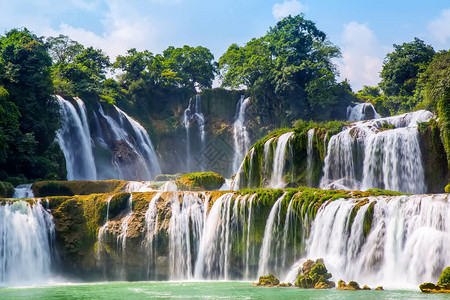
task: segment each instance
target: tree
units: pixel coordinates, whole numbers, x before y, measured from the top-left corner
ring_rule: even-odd
[[[176,74],[175,76],[179,85],[192,88],[193,90],[197,89],[209,88],[212,86],[212,82],[215,76],[216,68],[214,62],[214,58],[209,49],[199,46],[194,48],[186,45],[181,48],[169,47],[163,51],[164,64],[166,72],[170,70]]]
[[[1,177],[6,177],[5,172],[8,174],[25,176],[29,178],[37,178],[35,170],[40,169],[47,163],[45,156],[46,152],[54,140],[56,131],[60,126],[59,121],[60,117],[58,104],[53,96],[53,87],[50,70],[52,60],[47,51],[47,46],[42,40],[25,28],[11,30],[0,38],[0,137],[0,148],[2,152],[0,161]]]
[[[80,54],[84,50],[84,46],[73,40],[72,40],[67,36],[61,34],[57,37],[49,37],[46,39],[46,43],[49,50],[49,54],[52,59],[54,64],[64,64],[73,63],[76,56]]]
[[[261,38],[253,39],[242,47],[235,44],[231,45],[227,51],[219,60],[219,68],[223,86],[234,88],[247,87],[253,97],[270,111],[275,111],[277,116],[283,118],[287,113],[290,122],[299,117],[310,118],[321,118],[321,114],[329,114],[340,101],[339,94],[335,89],[337,84],[335,78],[337,71],[331,60],[340,55],[339,49],[328,41],[324,32],[320,31],[312,21],[306,20],[302,14],[293,17],[289,16],[280,21]]]
[[[450,168],[450,50],[437,53],[427,68],[426,71],[421,74],[418,84],[418,93],[420,93],[424,101],[417,106],[420,108],[426,108],[438,113],[439,119],[439,125],[441,132],[441,137],[447,154],[448,164]]]
[[[428,65],[433,58],[435,52],[431,46],[425,44],[422,40],[415,38],[413,42],[408,43],[404,43],[401,45],[394,45],[394,51],[388,54],[384,60],[383,67],[380,75],[382,79],[380,86],[386,96],[413,96],[417,81],[420,74],[425,71]]]

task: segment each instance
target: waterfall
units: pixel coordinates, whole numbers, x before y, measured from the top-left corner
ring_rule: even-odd
[[[262,248],[260,254],[258,276],[263,276],[269,274],[269,258],[273,255],[278,258],[282,240],[278,236],[274,237],[279,233],[279,228],[282,224],[281,217],[281,203],[284,198],[286,194],[285,192],[275,203],[272,208],[266,223],[263,241],[262,242]],[[271,251],[273,247],[272,243],[276,240],[275,251],[273,252]]]
[[[62,121],[62,125],[56,134],[57,140],[64,154],[66,162],[67,178],[69,180],[97,180],[96,171],[93,153],[92,151],[91,140],[89,133],[88,124],[82,121],[75,108],[69,101],[65,100],[61,96],[56,96],[61,108]],[[84,120],[85,117],[85,108],[80,106],[81,115]]]
[[[374,119],[378,119],[382,117],[377,113],[375,109],[371,103],[359,103],[353,107],[349,106],[347,109],[347,120],[350,121],[360,121]]]
[[[182,204],[178,197],[178,193],[173,193],[171,201],[171,215],[169,226],[169,267],[171,279],[191,279],[194,274],[194,264],[195,262],[193,254],[197,253],[196,249],[199,244],[201,234],[203,228],[204,204],[198,194],[194,193],[183,193]]]
[[[161,173],[159,162],[148,134],[142,126],[117,107],[114,106],[118,116],[118,121],[104,112],[102,106],[99,104],[99,112],[108,125],[108,130],[111,131],[114,138],[113,145],[115,153],[113,156],[114,166],[118,174],[118,179],[132,179],[149,180]],[[127,131],[128,126],[131,130]]]
[[[21,184],[16,187],[15,187],[14,191],[13,198],[21,199],[26,198],[34,198],[34,194],[32,190],[32,184]]]
[[[243,94],[237,104],[236,111],[235,121],[233,125],[234,148],[233,165],[233,172],[237,171],[243,158],[251,145],[249,135],[245,126],[245,113],[249,103],[250,103],[250,98],[245,99]]]
[[[227,193],[218,198],[215,202],[208,215],[200,245],[195,271],[195,278],[200,279],[214,279],[221,278],[227,280],[229,277],[230,268],[229,264],[231,248],[230,245],[230,239],[231,207],[233,200],[233,193]]]
[[[197,94],[194,98],[190,98],[188,106],[184,112],[183,124],[184,124],[186,131],[186,149],[187,153],[186,158],[187,159],[186,166],[188,172],[192,172],[194,169],[191,164],[192,160],[192,143],[190,135],[190,122],[196,121],[198,125],[199,129],[200,145],[200,151],[204,150],[205,144],[205,129],[204,131],[205,121],[204,116],[201,109],[201,96]],[[200,167],[201,170],[204,171],[204,166],[203,163]]]
[[[120,233],[118,236],[117,240],[117,244],[121,246],[122,254],[122,256],[125,256],[127,237],[127,235],[129,223],[133,215],[133,211],[132,207],[133,203],[132,198],[133,198],[131,193],[130,193],[128,201],[126,210],[126,214],[122,221],[120,228]]]
[[[397,116],[362,122],[354,122],[337,135],[332,136],[328,145],[323,170],[324,175],[321,180],[320,187],[326,189],[352,189],[385,188],[410,193],[422,193],[426,191],[424,180],[424,172],[421,160],[421,153],[418,140],[417,123],[427,121],[434,115],[426,111],[418,111]]]
[[[270,180],[269,187],[274,188],[285,188],[286,184],[283,178],[285,166],[286,158],[287,145],[290,139],[294,133],[292,132],[287,132],[278,137],[277,144],[274,156],[273,167],[273,172]]]
[[[146,243],[148,251],[147,250],[148,256],[148,273],[149,275],[151,270],[155,271],[156,269],[157,257],[156,252],[157,246],[157,242],[156,238],[158,231],[158,218],[157,203],[160,199],[161,193],[156,193],[154,197],[150,200],[149,206],[145,214],[146,234]]]
[[[308,131],[307,136],[307,184],[308,188],[313,186],[312,180],[313,164],[314,163],[313,158],[313,144],[314,132],[314,128],[313,128]]]
[[[56,97],[61,106],[62,126],[57,132],[57,139],[64,154],[66,161],[67,176],[68,180],[90,180],[113,179],[136,180],[149,180],[162,172],[154,149],[148,134],[142,126],[117,107],[113,106],[118,117],[114,118],[105,113],[102,106],[98,104],[98,113],[93,112],[94,130],[90,130],[85,104],[80,98],[74,98],[78,107],[78,111],[71,103],[60,96]],[[93,144],[91,140],[91,135],[97,143]],[[108,159],[106,152],[114,158]]]
[[[0,286],[40,284],[46,283],[51,278],[54,235],[55,230],[52,216],[37,202],[30,205],[24,201],[17,201],[0,206]]]
[[[419,284],[423,282],[436,282],[442,269],[450,264],[450,195],[423,195],[370,198],[368,202],[360,207],[351,224],[350,217],[352,211],[359,201],[337,200],[321,207],[313,223],[311,235],[307,243],[307,258],[313,258],[322,257],[335,280],[342,279],[346,281],[353,280],[366,284],[379,285],[390,287],[406,287]],[[372,204],[373,216],[370,233],[366,236],[365,225],[370,218],[366,215]]]

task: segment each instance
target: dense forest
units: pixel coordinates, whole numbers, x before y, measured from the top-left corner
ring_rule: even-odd
[[[243,45],[232,44],[224,54],[216,61],[210,50],[201,46],[169,47],[160,54],[132,49],[112,61],[102,50],[84,46],[67,36],[39,37],[25,28],[9,30],[0,37],[0,179],[15,184],[40,179],[65,179],[64,157],[55,140],[55,133],[60,126],[59,106],[54,96],[80,97],[91,109],[98,101],[116,105],[143,123],[149,132],[159,130],[151,125],[153,119],[164,119],[176,127],[170,107],[172,99],[179,97],[187,100],[197,93],[203,93],[212,88],[213,80],[218,77],[224,90],[243,90],[245,95],[252,98],[259,124],[273,128],[289,127],[298,119],[309,121],[345,120],[347,107],[354,102],[370,102],[384,116],[420,109],[427,109],[438,114],[441,135],[446,151],[450,154],[450,51],[436,51],[420,39],[394,46],[394,50],[386,56],[380,73],[381,81],[377,87],[365,86],[361,91],[353,92],[347,79],[340,82],[334,60],[340,58],[340,51],[313,22],[298,15],[286,17],[268,30],[264,36],[252,39]]]

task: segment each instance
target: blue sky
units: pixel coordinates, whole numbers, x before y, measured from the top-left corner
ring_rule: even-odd
[[[342,78],[348,78],[355,91],[366,85],[376,85],[379,81],[379,74],[384,56],[392,50],[392,45],[411,41],[418,36],[437,50],[450,49],[450,1],[446,0],[389,0],[368,1],[360,0],[239,0],[130,0],[126,1],[112,0],[0,0],[0,33],[16,27],[26,27],[38,35],[55,36],[62,33],[87,46],[92,46],[103,49],[113,59],[130,48],[147,49],[154,53],[159,53],[170,45],[177,46],[190,45],[208,47],[218,59],[232,43],[244,44],[252,38],[261,36],[283,16],[303,12],[306,18],[315,22],[318,28],[325,32],[331,42],[340,47],[343,57],[335,61]]]

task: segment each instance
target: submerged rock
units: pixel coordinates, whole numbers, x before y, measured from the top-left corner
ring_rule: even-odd
[[[350,281],[347,285],[346,282],[341,279],[341,280],[338,281],[338,284],[337,289],[340,290],[361,290],[360,286],[359,285],[356,281]]]

